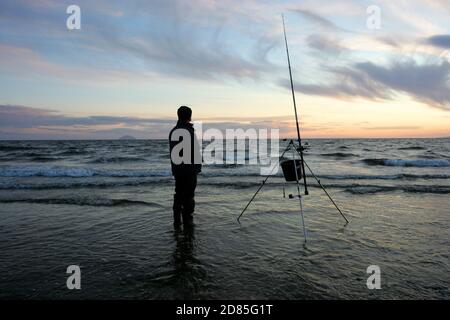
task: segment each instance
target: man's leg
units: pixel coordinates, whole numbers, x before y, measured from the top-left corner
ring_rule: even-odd
[[[195,208],[195,199],[194,199],[197,182],[197,174],[193,174],[185,177],[185,187],[183,195],[182,213],[183,217],[183,223],[186,225],[193,225],[193,215]]]
[[[182,194],[182,178],[180,177],[176,177],[175,175],[175,190],[173,206],[173,213],[174,225],[180,225],[181,223],[182,202],[183,199]]]

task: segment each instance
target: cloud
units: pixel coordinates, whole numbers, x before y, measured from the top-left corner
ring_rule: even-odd
[[[206,80],[223,80],[223,77],[234,78],[238,79],[247,78],[256,79],[261,78],[262,74],[269,71],[270,64],[265,63],[266,54],[259,60],[243,57],[238,53],[233,51],[232,47],[221,44],[219,40],[214,38],[208,41],[200,41],[198,37],[193,36],[192,31],[172,30],[170,36],[150,35],[145,39],[141,38],[130,39],[124,35],[109,35],[104,39],[107,45],[113,50],[117,52],[123,52],[136,58],[146,65],[146,67],[166,75],[178,76],[186,78],[192,78]],[[257,52],[267,52],[271,49],[261,48],[262,50],[254,50]]]
[[[307,37],[306,42],[308,46],[312,49],[328,54],[333,55],[338,55],[343,52],[347,50],[344,46],[340,45],[340,43],[334,38],[328,37],[323,35],[313,34]]]
[[[275,67],[267,58],[272,49],[278,45],[280,41],[272,36],[267,28],[256,37],[241,26],[233,25],[238,17],[242,18],[243,14],[232,5],[211,1],[200,1],[193,4],[181,0],[144,2],[132,1],[126,5],[79,0],[78,4],[82,9],[82,31],[69,32],[65,27],[65,4],[54,1],[17,1],[5,0],[0,11],[0,25],[11,30],[11,35],[32,34],[40,38],[39,43],[27,41],[27,45],[18,46],[12,38],[7,43],[2,41],[4,46],[13,46],[32,52],[33,57],[26,57],[26,62],[40,61],[41,68],[34,67],[29,71],[65,80],[63,74],[68,74],[63,70],[70,69],[75,70],[81,67],[86,77],[79,71],[74,77],[78,79],[89,79],[94,72],[97,78],[107,78],[102,74],[119,79],[124,72],[135,73],[139,78],[156,74],[162,76],[205,80],[250,79],[259,79],[273,71]],[[51,47],[55,51],[66,53],[66,58],[62,60],[47,50]],[[21,72],[20,63],[16,63],[8,70]],[[245,39],[244,45],[237,47],[235,41],[236,37]],[[257,19],[248,12],[242,21],[251,21]]]
[[[378,83],[366,74],[352,67],[336,67],[334,68],[328,68],[327,72],[331,75],[329,84],[324,82],[311,84],[305,83],[295,83],[295,90],[300,93],[314,95],[338,98],[346,99],[351,98],[364,98],[373,100],[386,99],[391,99],[391,93],[385,85]],[[290,83],[286,80],[282,80],[279,85],[290,89]]]
[[[308,21],[324,29],[335,32],[352,32],[348,30],[340,27],[331,21],[312,11],[304,9],[295,9],[297,10],[292,10]]]
[[[89,126],[93,127],[98,126],[131,125],[159,125],[164,124],[168,125],[174,122],[170,119],[162,119],[114,116],[87,116],[83,117],[69,116],[65,115],[53,110],[34,108],[25,106],[11,105],[0,105],[0,127],[8,127],[13,126],[17,128],[29,128],[46,127],[59,126],[63,127],[78,126]]]
[[[375,127],[364,127],[364,129],[369,130],[417,130],[422,128],[419,126],[377,126]]]
[[[147,138],[154,137],[159,138],[166,137],[168,131],[175,121],[173,119],[153,118],[143,118],[123,116],[75,116],[65,115],[53,110],[14,105],[0,105],[0,139],[111,139],[118,138],[123,135],[133,135],[139,138]]]
[[[333,68],[327,68],[328,73],[331,75],[331,81],[326,83],[311,84],[301,83],[295,85],[296,90],[302,93],[307,94],[332,97],[347,98],[355,98],[359,97],[374,100],[387,99],[391,99],[398,93],[406,93],[414,99],[434,107],[450,111],[450,63],[444,59],[440,63],[430,64],[418,64],[414,59],[408,59],[393,62],[387,66],[380,66],[371,62],[355,63],[347,67]],[[289,83],[281,80],[280,85],[289,89]]]
[[[172,118],[146,118],[122,116],[75,116],[65,115],[54,110],[15,105],[0,105],[0,139],[114,139],[126,135],[132,135],[138,138],[167,138],[168,133],[177,121]],[[294,132],[293,116],[280,116],[276,117],[218,118],[202,119],[204,131],[210,128],[220,129],[224,134],[226,129],[263,129],[280,128],[280,134],[286,136]],[[315,128],[306,128],[307,131]]]
[[[437,35],[427,38],[427,43],[428,43],[436,47],[447,49],[450,49],[450,35],[446,34],[447,35]]]
[[[297,61],[303,61],[306,72],[318,65],[317,72],[309,74],[316,83],[302,83],[295,85],[299,91],[310,94],[341,98],[394,99],[397,93],[406,93],[418,100],[448,111],[448,64],[423,64],[401,61],[384,67],[378,62],[413,55],[420,58],[440,55],[439,48],[448,49],[448,36],[441,30],[447,21],[441,18],[449,2],[444,0],[415,1],[411,4],[388,2],[383,6],[383,28],[375,33],[367,33],[365,29],[366,6],[357,1],[347,1],[336,3],[309,0],[302,2],[300,10],[297,2],[260,2],[249,0],[211,1],[157,0],[153,1],[131,0],[126,2],[77,0],[82,10],[82,31],[69,32],[65,27],[67,2],[54,0],[3,0],[0,12],[0,71],[5,82],[14,76],[15,89],[28,80],[35,80],[35,75],[61,81],[62,85],[71,85],[75,82],[87,82],[90,88],[110,84],[110,80],[118,80],[117,94],[105,97],[106,101],[119,95],[126,98],[132,81],[142,81],[139,85],[151,85],[157,82],[160,87],[177,86],[189,87],[196,82],[184,80],[201,80],[208,85],[212,81],[219,81],[225,86],[233,82],[258,80],[268,86],[285,72],[284,52],[282,48],[282,32],[279,12],[289,12],[289,27],[301,32],[292,32],[292,54],[299,54]],[[414,23],[422,32],[407,37],[409,23]],[[331,68],[326,64],[345,51],[345,55]],[[417,39],[426,39],[428,45],[417,46]],[[203,94],[193,87],[192,97]],[[428,12],[421,9],[429,3],[433,3]],[[427,26],[423,20],[429,20],[435,27]],[[43,82],[38,84],[53,86],[54,82]],[[329,55],[330,60],[324,61],[322,54]],[[254,86],[248,86],[243,90],[255,90]],[[305,39],[310,50],[304,50]],[[404,17],[399,21],[394,18],[398,15]],[[358,64],[353,61],[373,61]],[[169,82],[181,78],[180,82]]]
[[[444,60],[436,64],[419,64],[415,61],[411,59],[405,61],[395,62],[387,67],[379,66],[369,62],[356,64],[356,69],[367,75],[375,82],[385,86],[391,90],[406,93],[418,100],[439,108],[450,110],[450,63]]]
[[[155,74],[138,71],[136,72],[115,66],[109,68],[105,68],[101,66],[94,67],[80,66],[76,66],[69,64],[61,64],[51,61],[29,48],[0,44],[0,70],[9,75],[17,75],[21,76],[25,75],[27,78],[36,77],[50,77],[62,80],[71,84],[81,82],[94,83],[101,86],[105,83],[113,83],[126,82],[130,80],[134,80],[155,79]]]
[[[450,12],[450,2],[447,0],[426,0],[427,4],[440,10],[440,11],[444,10],[445,11]]]

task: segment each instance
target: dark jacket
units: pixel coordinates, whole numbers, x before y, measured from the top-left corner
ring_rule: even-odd
[[[201,164],[202,160],[200,146],[196,137],[192,123],[178,121],[176,125],[170,132],[169,136],[170,152],[172,173],[174,176],[188,174],[197,174],[201,172]],[[175,141],[172,141],[172,135],[176,129],[184,129],[188,134],[190,138],[191,155],[191,159],[187,163],[175,164],[172,158],[172,149],[184,139],[181,137]],[[183,150],[180,153],[181,158],[183,155]],[[197,159],[197,163],[195,162]]]

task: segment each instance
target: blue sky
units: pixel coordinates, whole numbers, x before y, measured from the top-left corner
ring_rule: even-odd
[[[0,139],[56,139],[115,138],[128,134],[141,138],[165,138],[174,120],[177,107],[185,103],[194,109],[194,118],[217,128],[235,127],[280,128],[283,136],[293,135],[294,128],[280,13],[285,13],[296,89],[300,104],[305,137],[433,137],[450,135],[450,2],[446,0],[378,1],[211,1],[103,1],[3,0],[0,4]],[[73,3],[81,7],[81,30],[67,30],[66,25],[66,8]],[[369,15],[366,11],[371,4],[381,9],[381,29],[368,29],[366,22]]]

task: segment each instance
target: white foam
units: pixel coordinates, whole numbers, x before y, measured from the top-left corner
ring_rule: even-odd
[[[391,166],[412,167],[449,167],[450,165],[450,161],[446,160],[429,159],[417,160],[412,160],[392,159],[387,159],[383,161],[386,166]]]
[[[0,168],[0,177],[31,177],[35,176],[48,177],[91,177],[95,176],[112,177],[161,177],[170,175],[169,171],[136,170],[96,170],[88,168],[80,167],[49,166],[48,166],[8,166]]]
[[[73,177],[89,177],[94,175],[94,172],[91,170],[86,168],[70,167],[39,166],[19,166],[17,167],[3,167],[0,171],[0,176],[5,177],[28,177],[35,176],[58,177],[62,176]]]

